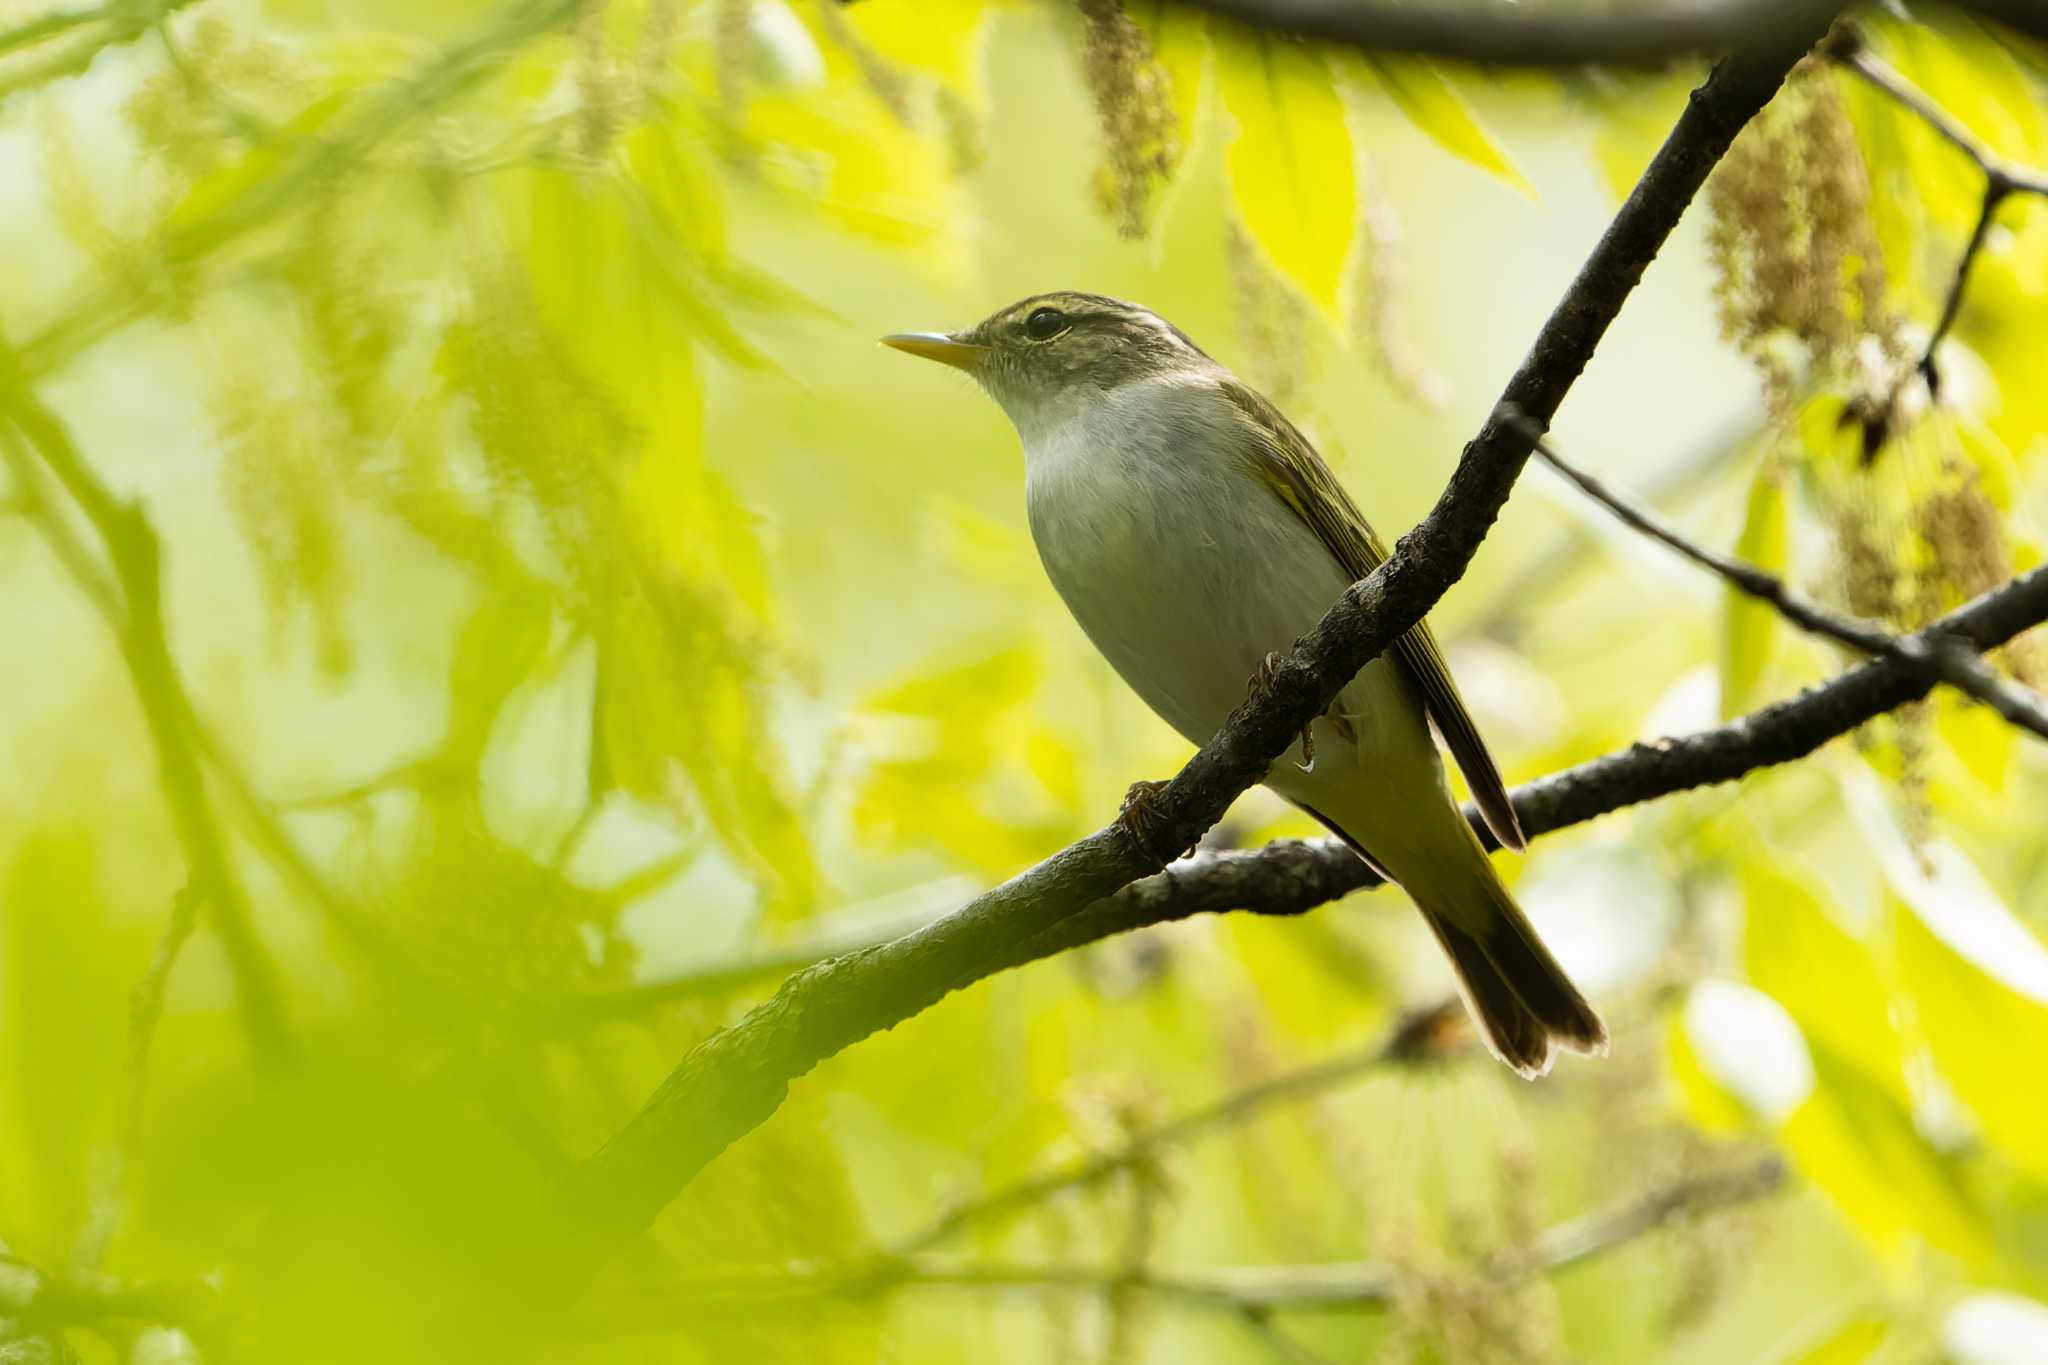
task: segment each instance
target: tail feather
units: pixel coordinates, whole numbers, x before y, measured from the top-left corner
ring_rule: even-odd
[[[1604,1054],[1608,1046],[1605,1026],[1536,937],[1518,909],[1496,921],[1484,938],[1468,932],[1458,923],[1424,909],[1424,917],[1451,961],[1461,994],[1495,1055],[1524,1077],[1533,1079],[1548,1073],[1558,1049],[1593,1055]]]
[[[1558,964],[1501,881],[1476,837],[1451,808],[1457,834],[1446,839],[1438,855],[1412,866],[1388,869],[1336,820],[1304,804],[1308,812],[1340,836],[1369,863],[1407,890],[1450,959],[1462,995],[1492,1050],[1501,1060],[1528,1079],[1546,1074],[1558,1049],[1593,1055],[1605,1054],[1609,1040],[1605,1025]]]
[[[1504,976],[1486,955],[1477,940],[1443,918],[1425,913],[1424,917],[1451,961],[1460,995],[1483,1033],[1491,1051],[1503,1062],[1529,1080],[1548,1073],[1556,1054],[1549,1030],[1513,990]]]

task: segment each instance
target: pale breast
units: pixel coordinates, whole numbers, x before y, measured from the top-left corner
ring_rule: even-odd
[[[1027,444],[1029,519],[1041,559],[1055,587],[1095,646],[1149,705],[1191,741],[1205,741],[1243,696],[1249,678],[1268,651],[1285,649],[1324,614],[1349,581],[1332,555],[1299,519],[1226,452],[1238,430],[1223,398],[1169,380],[1127,385]]]

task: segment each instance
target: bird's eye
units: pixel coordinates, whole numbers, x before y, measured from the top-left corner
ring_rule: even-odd
[[[1024,332],[1028,338],[1038,341],[1049,340],[1066,330],[1070,324],[1066,315],[1057,308],[1041,307],[1030,314],[1024,324]]]

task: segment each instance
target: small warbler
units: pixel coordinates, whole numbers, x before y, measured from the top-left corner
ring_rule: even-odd
[[[1276,408],[1152,311],[1089,293],[1059,292],[1023,299],[964,332],[893,334],[883,344],[965,370],[1004,409],[1025,447],[1028,518],[1043,567],[1086,635],[1139,696],[1192,743],[1209,739],[1243,695],[1248,679],[1387,557],[1387,549],[1306,438]],[[1498,770],[1472,723],[1427,624],[1419,624],[1357,676],[1303,736],[1304,762],[1285,755],[1270,767],[1264,783],[1314,817],[1413,899],[1448,955],[1464,997],[1494,1053],[1525,1077],[1544,1074],[1558,1049],[1604,1052],[1606,1028],[1535,934],[1452,799],[1430,729],[1431,721],[1465,774],[1483,819],[1504,846],[1525,844]],[[1143,836],[1145,784],[1138,784],[1122,818]]]

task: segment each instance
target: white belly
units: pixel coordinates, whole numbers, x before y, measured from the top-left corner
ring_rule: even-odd
[[[1054,585],[1089,638],[1138,695],[1191,742],[1204,743],[1245,695],[1248,683],[1267,652],[1287,649],[1335,603],[1350,579],[1318,537],[1272,492],[1222,458],[1196,456],[1186,391],[1172,395],[1162,383],[1129,385],[1028,444],[1028,514],[1041,560]],[[1391,768],[1404,788],[1418,777],[1441,792],[1442,774],[1419,706],[1393,664],[1383,659],[1370,664],[1337,701],[1355,737],[1348,741],[1326,723],[1317,723],[1315,772],[1298,771],[1299,748],[1273,766],[1267,784],[1320,810],[1357,808],[1368,773]],[[1171,417],[1162,417],[1161,400],[1172,397]]]

